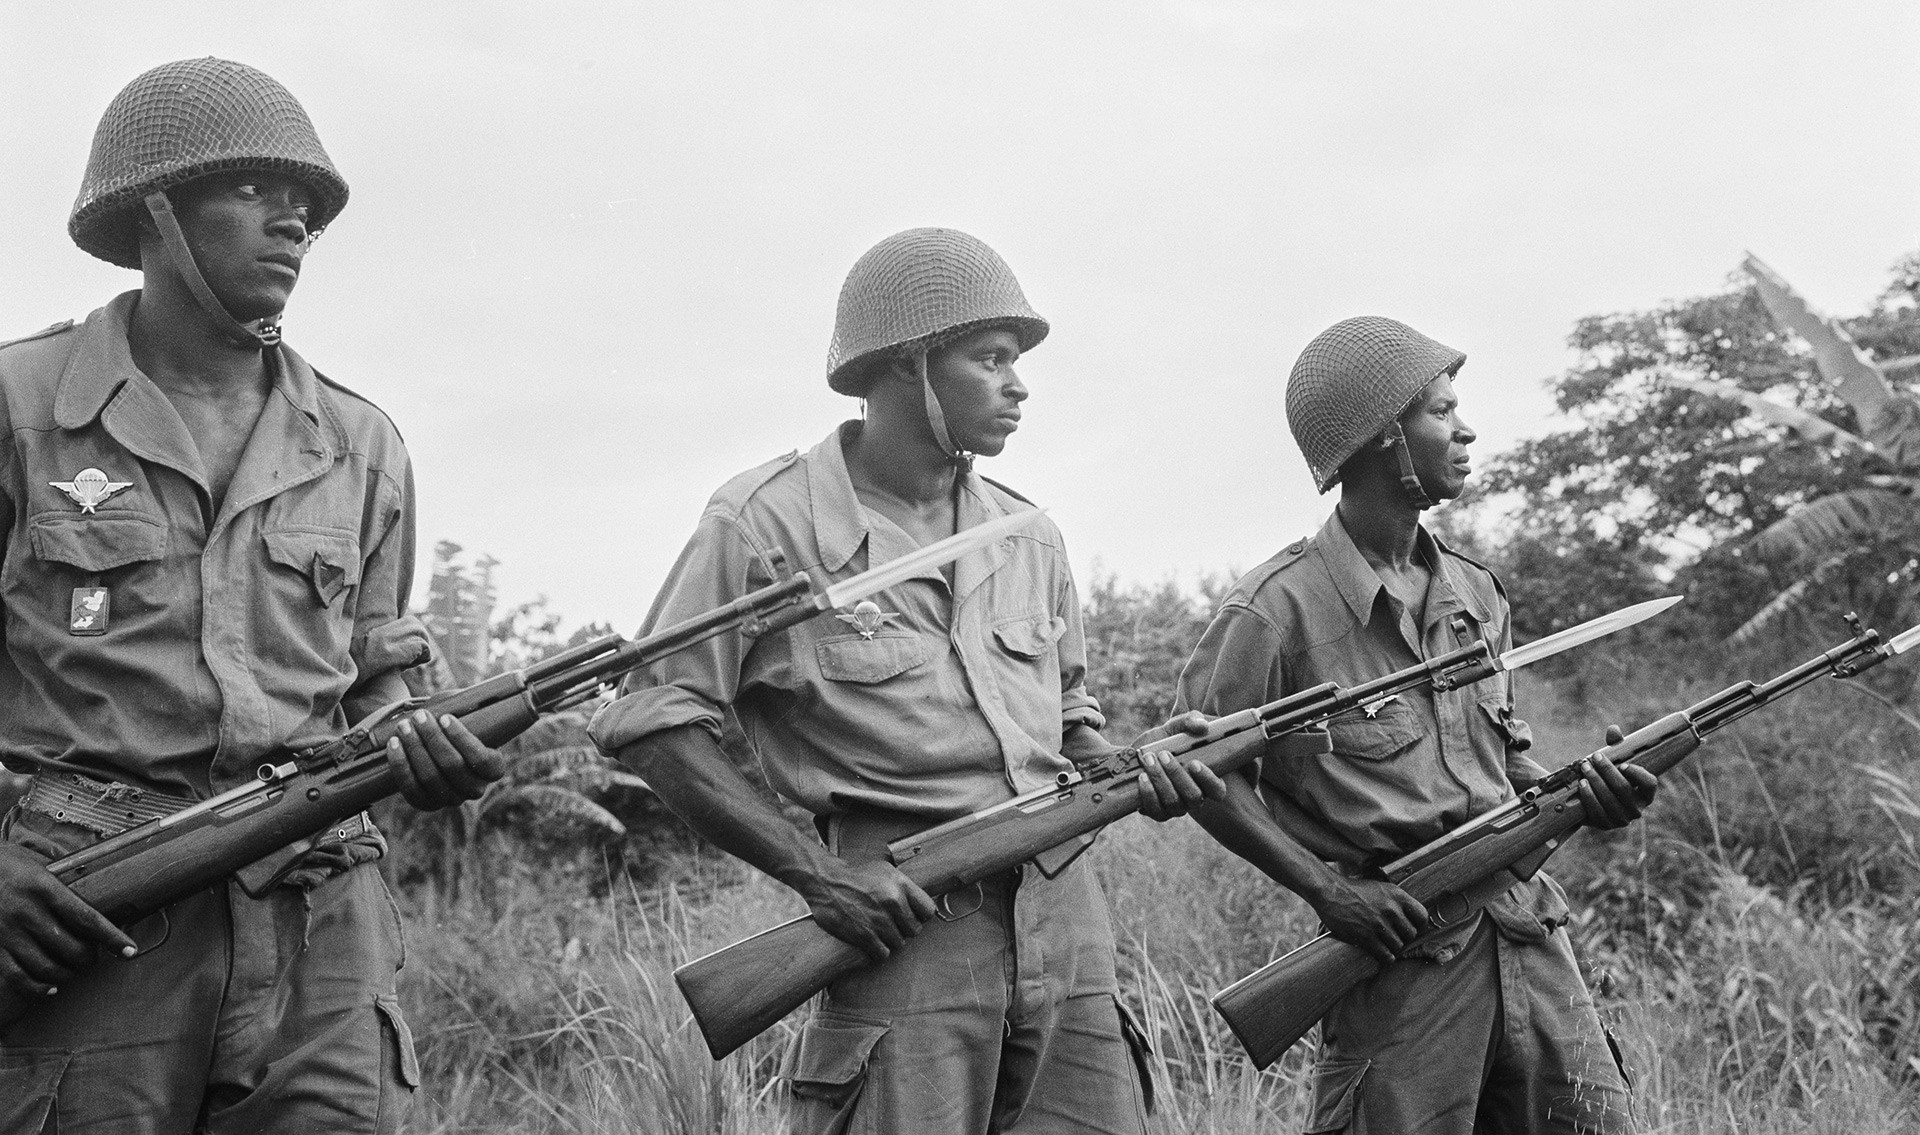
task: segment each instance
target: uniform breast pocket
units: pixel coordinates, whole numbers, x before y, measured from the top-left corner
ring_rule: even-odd
[[[1363,711],[1356,711],[1331,720],[1328,725],[1333,752],[1339,756],[1368,761],[1384,761],[1403,752],[1420,739],[1423,729],[1413,706],[1397,699],[1382,706],[1370,717]]]
[[[880,683],[923,665],[928,661],[927,647],[918,635],[910,632],[879,633],[871,638],[856,634],[824,638],[816,644],[816,657],[822,676],[831,681],[868,685]]]
[[[163,563],[168,551],[169,532],[162,520],[135,512],[117,512],[88,515],[61,512],[37,515],[28,522],[27,543],[30,555],[8,557],[6,587],[10,592],[33,593],[35,602],[53,603],[64,622],[76,588],[99,588],[110,591],[115,609],[125,614],[165,606],[170,587]]]
[[[992,634],[1002,651],[1016,658],[1028,661],[1039,661],[1047,657],[1054,649],[1054,645],[1065,629],[1065,620],[1045,613],[1038,613],[1003,621],[993,625]]]
[[[360,581],[360,557],[358,540],[353,534],[336,530],[289,529],[263,532],[268,557],[272,562],[297,574],[299,583],[288,578],[289,589],[322,607],[333,608]]]

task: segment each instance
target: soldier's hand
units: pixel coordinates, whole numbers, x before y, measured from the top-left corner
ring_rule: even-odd
[[[1654,798],[1657,791],[1657,777],[1648,770],[1633,765],[1617,766],[1605,755],[1595,755],[1582,763],[1582,779],[1577,790],[1584,807],[1587,826],[1603,830],[1620,828],[1637,819]],[[1605,736],[1608,746],[1620,743],[1624,735],[1618,726],[1608,726]]]
[[[0,843],[0,1004],[47,996],[92,962],[101,948],[130,957],[137,950],[131,938],[72,892],[47,870],[42,859],[19,845]]]
[[[878,962],[919,932],[923,923],[937,913],[933,899],[920,887],[891,864],[880,862],[851,864],[835,861],[827,870],[808,879],[799,889],[817,923],[836,937],[860,948]]]
[[[1401,950],[1426,928],[1428,917],[1425,907],[1400,887],[1384,881],[1364,879],[1342,879],[1339,884],[1312,904],[1316,912],[1335,938],[1359,947],[1382,962],[1391,962]]]
[[[1140,812],[1159,823],[1184,814],[1208,800],[1225,799],[1228,788],[1215,773],[1198,759],[1182,764],[1176,755],[1144,749],[1141,753],[1142,772],[1138,775]]]
[[[486,746],[452,715],[433,716],[423,709],[414,711],[398,726],[398,734],[387,744],[385,757],[401,783],[401,793],[408,803],[421,810],[435,810],[479,797],[488,783],[499,778],[505,772],[505,760],[497,751]]]

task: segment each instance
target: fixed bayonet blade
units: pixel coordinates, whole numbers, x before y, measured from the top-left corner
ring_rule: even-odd
[[[1045,513],[1043,508],[1015,513],[968,529],[827,587],[824,600],[830,609],[848,606],[929,569],[957,560],[969,552],[984,547],[1009,534],[1037,521]]]
[[[1499,669],[1511,671],[1561,653],[1571,648],[1611,634],[1649,619],[1681,601],[1682,596],[1669,596],[1640,603],[1606,614],[1506,652],[1494,660]]]
[[[1891,656],[1896,656],[1920,644],[1920,624],[1895,635],[1885,646],[1886,653]]]

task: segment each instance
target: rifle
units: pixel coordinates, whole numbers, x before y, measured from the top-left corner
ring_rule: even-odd
[[[1878,631],[1863,628],[1852,614],[1846,616],[1854,638],[1763,683],[1742,681],[1690,707],[1661,718],[1588,757],[1553,772],[1506,803],[1381,868],[1382,877],[1406,891],[1429,910],[1428,934],[1453,927],[1537,872],[1551,854],[1585,823],[1585,810],[1578,793],[1585,766],[1602,754],[1619,766],[1631,763],[1661,776],[1699,747],[1704,737],[1825,674],[1848,679],[1920,643],[1920,625],[1882,645]],[[1310,1030],[1350,989],[1379,972],[1381,963],[1361,949],[1324,933],[1218,993],[1212,1000],[1258,1068],[1265,1069]]]
[[[1650,617],[1679,600],[1676,596],[1623,609],[1495,657],[1484,640],[1348,689],[1329,682],[1255,708],[1212,720],[1205,735],[1177,734],[1138,748],[1121,749],[1057,776],[1055,783],[888,844],[888,860],[935,898],[1031,861],[1049,878],[1056,876],[1090,845],[1099,829],[1138,810],[1143,752],[1161,752],[1190,756],[1223,775],[1262,756],[1269,742],[1421,685],[1442,691],[1475,683],[1503,670],[1513,670]],[[839,977],[869,964],[868,955],[803,916],[705,955],[678,968],[673,975],[715,1060],[725,1057]]]
[[[261,763],[254,780],[170,815],[144,823],[47,864],[48,871],[116,924],[128,925],[283,850],[287,867],[331,826],[400,791],[400,780],[389,768],[383,749],[410,711],[423,707],[437,716],[452,715],[488,747],[504,744],[546,714],[579,704],[625,673],[732,629],[757,638],[863,599],[931,567],[952,561],[1038,519],[1041,510],[1030,510],[987,522],[829,586],[819,586],[804,572],[787,572],[784,554],[776,548],[768,556],[776,581],[727,604],[636,640],[606,635],[520,670],[501,674],[465,688],[389,706],[335,740]],[[0,1027],[10,1022],[20,1009],[0,998]]]

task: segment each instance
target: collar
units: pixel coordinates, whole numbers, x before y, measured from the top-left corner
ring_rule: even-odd
[[[1323,525],[1314,542],[1331,579],[1356,620],[1363,625],[1369,624],[1380,592],[1386,590],[1383,581],[1354,544],[1336,510]],[[1433,574],[1429,584],[1426,620],[1430,625],[1456,610],[1465,610],[1478,624],[1487,625],[1489,612],[1481,598],[1463,579],[1452,555],[1423,525],[1417,525],[1415,555],[1422,558]]]
[[[809,451],[806,460],[810,511],[821,565],[828,571],[842,570],[872,534],[866,509],[857,498],[847,467],[844,446],[860,432],[860,421],[845,421]],[[961,531],[1005,515],[1007,511],[979,475],[970,468],[960,472],[957,499],[957,524]],[[973,564],[979,552],[964,558],[956,567],[955,594],[966,594],[976,582],[972,568],[979,566],[990,572],[1003,558],[1002,540],[993,545],[991,563]],[[939,577],[938,569],[929,569],[927,576]]]
[[[79,329],[78,341],[60,380],[55,405],[55,422],[64,429],[80,429],[94,421],[127,383],[136,379],[151,384],[131,359],[128,337],[130,319],[140,297],[139,289],[121,294],[86,319]],[[320,422],[318,379],[309,364],[284,345],[265,353],[275,390],[313,423]]]

